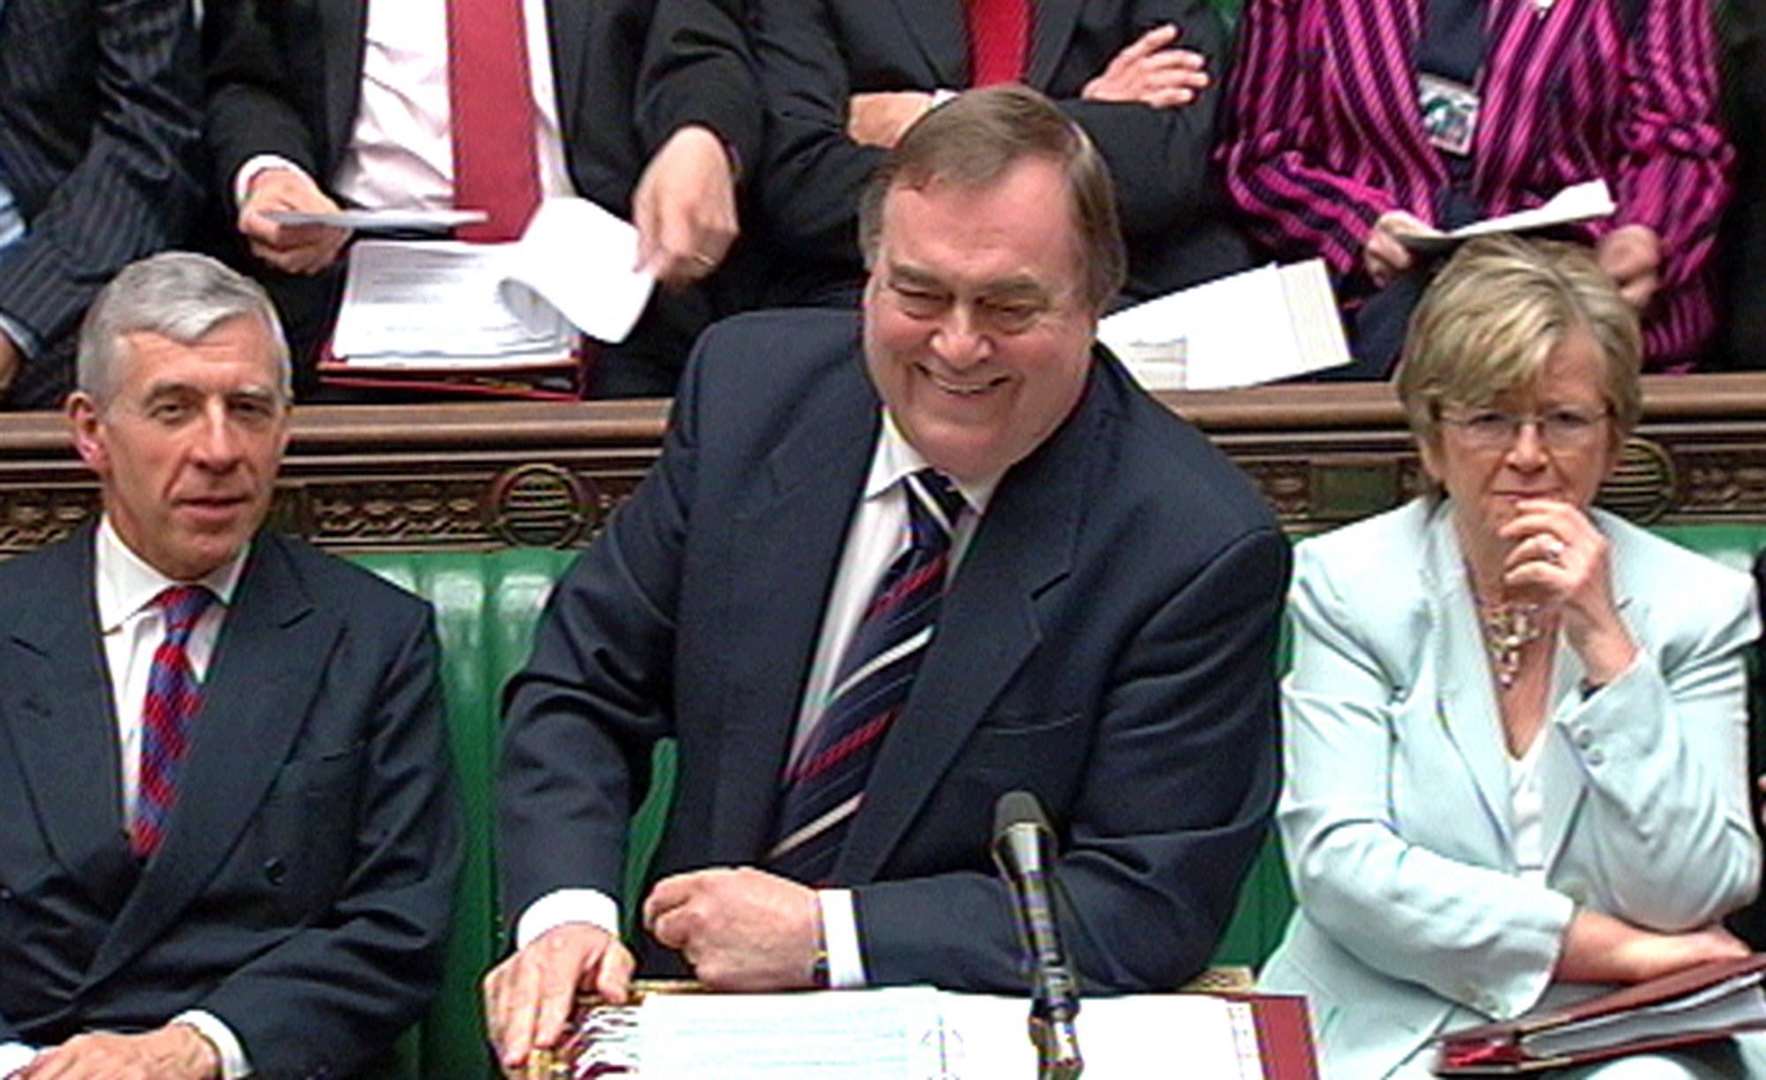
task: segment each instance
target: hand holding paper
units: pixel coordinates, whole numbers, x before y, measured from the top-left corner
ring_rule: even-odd
[[[1443,234],[1406,211],[1392,209],[1378,219],[1363,248],[1363,268],[1377,287],[1383,288],[1412,268],[1414,260],[1409,245],[1412,240],[1439,239]]]
[[[738,233],[735,186],[729,155],[718,136],[703,125],[688,125],[676,131],[653,156],[639,180],[632,198],[633,216],[639,239],[638,266],[651,271],[664,285],[681,286],[703,278],[718,267]]]
[[[1617,209],[1604,179],[1594,179],[1565,188],[1539,207],[1481,221],[1447,233],[1409,235],[1401,237],[1402,243],[1413,252],[1436,253],[1449,250],[1464,240],[1483,235],[1522,232],[1581,222],[1611,215]]]
[[[349,229],[325,222],[322,216],[338,212],[338,207],[305,173],[293,168],[274,167],[261,170],[252,179],[237,218],[237,230],[244,236],[253,255],[281,271],[296,274],[315,274],[332,265],[349,237]],[[305,219],[289,220],[278,216],[293,213],[306,215]]]

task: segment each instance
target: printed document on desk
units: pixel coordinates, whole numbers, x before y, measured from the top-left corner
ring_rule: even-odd
[[[1118,311],[1099,322],[1098,337],[1125,365],[1146,390],[1204,390],[1240,387],[1271,382],[1352,362],[1324,261],[1315,259],[1289,265],[1270,265],[1217,279]]]
[[[577,330],[606,343],[624,340],[647,303],[654,280],[636,269],[636,230],[586,200],[565,197],[544,203],[520,240],[503,244],[471,244],[448,241],[364,241],[353,246],[332,351],[354,369],[494,370],[569,362]]]
[[[649,993],[636,1005],[591,1007],[576,1034],[581,1050],[553,1076],[591,1077],[619,1071],[643,1080],[679,1080],[711,1076],[726,1080],[979,1080],[1036,1075],[1036,1055],[1027,1035],[1028,1001],[1022,998],[956,993],[924,986],[789,994]],[[1219,1080],[1317,1080],[1303,1004],[1299,998],[1235,998],[1195,993],[1086,999],[1077,1017],[1087,1080],[1125,1080],[1171,1072]]]

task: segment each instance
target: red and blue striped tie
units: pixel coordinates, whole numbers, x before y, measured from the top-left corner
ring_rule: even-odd
[[[200,690],[186,649],[197,620],[216,597],[203,586],[170,586],[152,601],[164,611],[166,635],[153,654],[144,704],[138,795],[131,830],[131,849],[142,860],[149,858],[161,844],[176,796],[179,767],[186,750],[189,725],[200,705]]]
[[[934,631],[945,582],[952,532],[966,503],[947,478],[931,469],[922,469],[903,480],[909,512],[909,545],[886,570],[839,664],[833,690],[806,743],[783,776],[773,844],[764,861],[768,869],[799,881],[818,885],[829,879],[850,821],[863,800],[867,779],[882,741],[907,700],[912,681]]]

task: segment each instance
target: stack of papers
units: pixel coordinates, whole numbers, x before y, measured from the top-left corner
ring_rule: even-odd
[[[583,198],[557,198],[544,202],[519,241],[501,244],[471,244],[448,241],[362,241],[352,248],[341,309],[332,344],[335,368],[355,372],[495,372],[572,364],[578,332],[609,343],[622,341],[640,316],[654,284],[650,274],[636,269],[637,236],[634,228]]]
[[[1147,390],[1220,389],[1267,383],[1351,362],[1333,291],[1322,259],[1285,266],[1271,265],[1218,279],[1119,311],[1101,321],[1097,335]]]
[[[725,1080],[954,1080],[1037,1075],[1036,1054],[1027,1034],[1028,1002],[1022,998],[955,993],[922,986],[856,991],[743,995],[653,992],[635,1006],[597,1006],[584,1021],[585,1048],[573,1059],[573,1076],[585,1077],[634,1072],[644,1080],[715,1077]],[[1201,995],[1146,995],[1084,1000],[1076,1022],[1088,1080],[1125,1080],[1172,1072],[1215,1080],[1251,1080],[1267,1075],[1254,1002]]]

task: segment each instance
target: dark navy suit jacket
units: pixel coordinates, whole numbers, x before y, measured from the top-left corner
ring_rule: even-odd
[[[1143,298],[1248,267],[1249,249],[1229,225],[1208,161],[1231,39],[1207,0],[1037,0],[1024,82],[1051,97],[1088,134],[1109,166],[1130,256],[1129,296]],[[764,234],[781,263],[781,304],[825,288],[830,278],[851,286],[863,277],[856,232],[859,193],[886,151],[852,142],[845,131],[850,97],[862,92],[960,90],[971,84],[964,0],[752,0],[754,50],[767,106],[766,156],[757,182]],[[1180,45],[1204,54],[1215,83],[1189,106],[1172,109],[1082,100],[1082,88],[1143,32],[1166,22],[1179,26]]]
[[[71,384],[74,330],[94,295],[118,269],[139,257],[183,242],[199,199],[200,131],[198,58],[189,0],[7,0],[0,12],[0,177],[13,194],[30,231],[23,241],[0,252],[0,310],[35,334],[45,348],[38,361],[26,365],[7,400],[13,405],[52,406]]]
[[[1273,653],[1289,562],[1287,542],[1253,487],[1198,432],[1137,389],[1114,360],[1100,353],[1078,408],[1046,442],[1004,476],[949,587],[937,630],[903,713],[886,739],[832,877],[853,889],[866,973],[878,985],[922,981],[969,989],[1023,989],[1011,906],[986,854],[995,799],[1008,790],[1031,789],[1048,809],[1063,847],[1060,871],[1078,914],[1068,946],[1091,984],[1126,989],[1172,988],[1204,966],[1232,911],[1238,885],[1263,836],[1278,788]],[[881,412],[860,355],[855,314],[799,311],[740,317],[712,327],[690,363],[659,464],[554,591],[527,668],[509,684],[499,796],[500,851],[506,912],[512,917],[555,888],[594,887],[633,907],[643,898],[619,895],[627,816],[644,791],[653,740],[679,739],[677,791],[650,877],[706,866],[755,863],[769,838],[779,777],[845,534],[872,459]],[[648,970],[675,970],[680,960],[647,942],[639,951]]]
[[[358,1069],[418,1018],[437,986],[458,858],[457,806],[449,771],[432,617],[424,603],[299,541],[259,535],[217,640],[167,836],[156,857],[140,869],[128,849],[122,819],[116,725],[93,595],[93,532],[86,527],[67,542],[0,564],[0,781],[0,1040],[52,1045],[87,1029],[138,1030],[157,1026],[187,1008],[211,1011],[238,1035],[259,1076],[338,1076]]]

